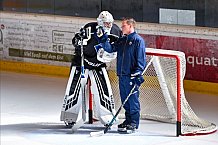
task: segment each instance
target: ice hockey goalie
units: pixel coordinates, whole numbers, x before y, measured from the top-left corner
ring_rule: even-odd
[[[95,106],[95,114],[102,124],[105,125],[109,123],[113,117],[113,115],[115,112],[114,100],[110,83],[106,68],[106,63],[117,57],[115,53],[109,54],[100,50],[97,53],[94,46],[100,43],[104,40],[102,33],[108,33],[108,39],[104,41],[109,41],[112,43],[118,39],[121,35],[121,31],[117,25],[113,23],[114,21],[113,17],[110,13],[106,11],[102,11],[97,19],[97,22],[91,22],[85,25],[80,32],[76,33],[72,41],[75,48],[75,53],[73,57],[71,65],[71,69],[69,79],[67,85],[62,107],[60,119],[65,122],[69,126],[74,126],[74,124],[80,124],[88,121],[88,105],[89,101],[87,93],[87,80],[90,79],[91,83],[91,91],[93,95],[93,99]],[[83,46],[84,63],[85,73],[85,78],[81,78],[81,46]]]

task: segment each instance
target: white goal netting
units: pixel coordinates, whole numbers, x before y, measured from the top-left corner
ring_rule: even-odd
[[[140,88],[141,117],[141,119],[150,119],[165,122],[174,123],[181,122],[177,128],[179,129],[182,135],[187,135],[206,134],[214,132],[217,128],[216,125],[206,120],[199,118],[193,111],[190,106],[185,97],[183,86],[183,80],[185,75],[186,69],[186,64],[185,53],[177,51],[146,48],[147,63],[148,67],[144,75],[145,81]],[[116,62],[111,62],[113,63],[108,64],[109,75],[115,100],[116,110],[120,107],[120,103],[118,80],[116,74]],[[122,117],[124,113],[124,108],[118,117]],[[180,97],[176,96],[180,95]]]

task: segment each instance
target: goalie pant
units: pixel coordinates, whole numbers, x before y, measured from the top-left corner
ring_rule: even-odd
[[[85,106],[83,106],[82,99],[82,92],[81,85],[86,85],[87,79],[89,77],[91,81],[91,91],[93,95],[93,99],[95,106],[95,110],[96,116],[100,121],[101,123],[105,125],[109,123],[113,117],[115,113],[115,109],[114,100],[110,83],[105,67],[93,70],[85,69],[85,79],[84,84],[80,83],[81,81],[81,68],[79,67],[73,66],[71,70],[70,76],[68,82],[61,112],[61,121],[64,121],[68,123],[74,123],[81,122],[83,118],[82,117],[82,112],[85,107],[86,117],[86,122],[88,118],[87,108],[88,109],[88,97],[87,93],[84,93],[86,98]],[[85,91],[88,90],[86,87]]]

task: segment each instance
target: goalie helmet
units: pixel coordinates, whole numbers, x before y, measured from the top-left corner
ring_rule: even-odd
[[[97,19],[98,26],[104,27],[103,28],[105,31],[106,32],[109,34],[113,24],[114,20],[112,14],[111,14],[107,11],[102,11],[99,15]]]

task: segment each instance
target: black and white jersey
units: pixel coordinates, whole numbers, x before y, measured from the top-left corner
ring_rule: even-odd
[[[91,31],[87,32],[91,34],[85,34],[87,35],[91,35],[91,37],[87,39],[87,44],[84,44],[83,47],[84,61],[84,65],[85,69],[94,69],[102,67],[106,67],[106,64],[102,62],[97,59],[97,55],[96,51],[94,47],[95,45],[99,44],[99,39],[97,35],[96,36],[97,29],[96,27],[98,26],[97,22],[90,22],[92,23],[87,23],[84,27],[84,29],[88,29]],[[79,45],[73,45],[75,46],[75,53],[72,60],[72,65],[75,66],[81,66],[81,44]],[[110,32],[109,37],[113,37],[113,35],[120,37],[121,35],[121,31],[119,27],[115,24],[113,24],[113,25]],[[76,35],[75,36],[72,41],[74,43],[72,44],[76,43],[76,39],[78,39]],[[111,41],[114,41],[116,39],[111,39]],[[85,37],[84,40],[86,39]]]

